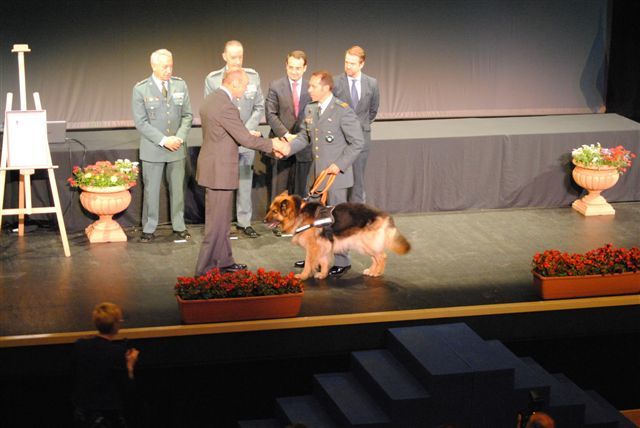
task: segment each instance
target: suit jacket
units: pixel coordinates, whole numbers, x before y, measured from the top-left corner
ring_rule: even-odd
[[[186,144],[181,145],[180,149],[173,152],[159,145],[164,136],[177,136],[186,142],[193,118],[187,84],[180,77],[171,77],[168,87],[168,95],[166,101],[151,76],[139,82],[133,87],[132,106],[134,123],[141,135],[140,142],[140,160],[155,162],[170,162],[186,158]]]
[[[263,115],[265,102],[261,89],[259,74],[254,70],[250,68],[244,68],[249,79],[249,83],[243,97],[234,101],[239,109],[241,119],[248,130],[257,130]],[[226,67],[212,72],[205,78],[205,97],[207,96],[222,86],[222,80]]]
[[[361,72],[361,92],[359,102],[354,110],[361,124],[365,139],[365,145],[368,146],[370,142],[370,136],[371,124],[377,115],[379,104],[379,91],[376,79]],[[349,105],[353,108],[351,100],[351,92],[348,78],[345,72],[334,77],[334,86],[333,93],[338,98],[347,101]]]
[[[308,80],[301,79],[299,88],[298,88],[300,96],[299,103],[299,113],[296,119],[295,114],[292,91],[289,78],[286,76],[270,83],[265,105],[267,122],[271,128],[270,136],[282,137],[288,132],[296,135],[300,130],[304,117],[305,106],[311,101],[308,91]],[[312,161],[310,148],[306,148],[295,155],[297,160],[303,162],[308,162]]]
[[[237,106],[233,104],[226,92],[222,89],[218,89],[205,98],[200,110],[200,114],[202,125],[203,141],[197,162],[196,181],[202,186],[214,189],[232,190],[238,188],[239,179],[238,162],[238,147],[242,146],[267,152],[272,152],[272,142],[268,139],[252,136],[242,122]]]
[[[340,168],[341,172],[336,178],[332,188],[339,189],[353,187],[353,172],[351,166],[358,156],[364,146],[364,139],[361,127],[353,110],[345,103],[335,97],[319,118],[318,114],[318,102],[312,102],[305,107],[305,117],[298,135],[291,144],[292,153],[296,153],[308,146],[311,146],[313,162],[310,174],[312,180],[324,169],[334,163]]]

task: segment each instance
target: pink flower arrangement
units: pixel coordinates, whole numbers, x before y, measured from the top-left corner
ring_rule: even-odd
[[[278,271],[266,271],[262,268],[258,269],[256,273],[246,270],[222,273],[217,267],[204,275],[193,277],[178,277],[174,288],[175,294],[184,300],[194,300],[275,295],[282,294],[299,293],[303,291],[302,282],[291,273],[284,276]]]
[[[640,248],[636,247],[629,249],[615,247],[611,244],[606,244],[605,246],[592,250],[584,254],[577,254],[563,253],[554,249],[535,254],[532,263],[533,271],[544,277],[600,275],[629,272],[636,272],[640,270]]]
[[[98,161],[93,165],[89,165],[84,168],[78,166],[74,166],[72,172],[73,175],[66,180],[71,187],[80,187],[84,186],[99,187],[108,187],[121,186],[132,187],[137,184],[138,171],[138,162],[132,162],[127,159],[118,159],[114,164],[109,161]]]

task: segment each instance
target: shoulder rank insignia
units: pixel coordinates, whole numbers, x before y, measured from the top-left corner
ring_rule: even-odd
[[[344,102],[339,102],[341,103],[337,103],[342,107],[344,108],[348,107],[348,103]]]

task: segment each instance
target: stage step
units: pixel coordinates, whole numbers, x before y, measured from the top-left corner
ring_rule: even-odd
[[[512,400],[516,362],[506,356],[500,359],[495,357],[493,348],[464,323],[430,326],[389,329],[388,347],[424,384],[433,398],[434,422],[442,424],[453,423],[470,426],[502,426],[515,419],[516,409]]]
[[[337,428],[337,426],[323,407],[314,396],[309,395],[305,396],[297,396],[280,398],[276,399],[277,410],[281,419],[285,425],[303,424],[308,427],[319,428]]]
[[[494,354],[494,358],[503,360],[507,360],[514,365],[515,370],[513,400],[516,410],[521,411],[526,411],[533,399],[544,407],[549,405],[550,386],[536,371],[514,354],[498,340],[491,340],[486,342]]]
[[[604,408],[583,390],[576,385],[568,378],[563,374],[557,374],[553,376],[568,390],[585,402],[585,415],[584,428],[613,428],[618,427],[617,411],[612,415],[607,408]]]
[[[384,428],[391,427],[391,421],[387,415],[358,381],[352,373],[328,373],[314,375],[314,394],[326,407],[329,413],[338,423],[340,427]]]
[[[618,423],[617,428],[636,428],[636,425],[618,410],[614,407],[599,394],[595,391],[591,390],[588,390],[584,392],[604,411],[609,415],[615,418]]]
[[[260,420],[250,420],[238,421],[238,428],[283,428],[284,425],[276,419],[262,419]]]
[[[545,382],[549,383],[550,387],[549,406],[545,409],[535,409],[547,412],[556,421],[556,426],[563,427],[581,427],[584,425],[585,403],[583,399],[572,390],[564,385],[554,376],[550,374],[535,361],[531,358],[526,357],[521,359],[538,374]]]
[[[430,395],[415,377],[409,373],[405,367],[387,350],[374,350],[370,351],[360,351],[352,353],[352,371],[357,378],[391,418],[395,426],[429,426],[430,400]]]

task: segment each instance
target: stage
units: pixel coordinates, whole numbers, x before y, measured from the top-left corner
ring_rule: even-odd
[[[609,242],[622,247],[640,246],[640,202],[615,204],[616,216],[586,218],[570,208],[542,209],[519,209],[394,215],[396,223],[412,244],[412,251],[406,256],[389,255],[387,273],[381,278],[364,277],[361,273],[370,261],[361,255],[353,255],[353,269],[341,278],[307,282],[300,320],[318,317],[343,316],[347,323],[365,320],[372,314],[393,320],[394,312],[457,307],[473,307],[476,314],[485,305],[520,304],[523,312],[545,309],[531,283],[530,263],[534,254],[552,248],[573,252],[584,252]],[[180,326],[180,319],[173,293],[175,278],[193,274],[202,236],[202,225],[189,225],[193,237],[188,243],[173,243],[170,227],[161,228],[155,241],[145,244],[137,242],[138,231],[128,229],[129,243],[90,244],[82,232],[70,235],[71,258],[64,258],[58,233],[40,228],[20,238],[16,233],[2,233],[2,287],[0,291],[0,337],[92,331],[90,314],[93,306],[100,301],[114,301],[124,308],[127,328],[135,329]],[[262,267],[283,272],[297,271],[291,263],[303,257],[302,249],[292,245],[288,237],[277,238],[259,222],[254,227],[262,235],[256,239],[242,237],[231,241],[235,258],[253,270]],[[638,296],[629,296],[622,300],[640,303]]]
[[[640,151],[640,125],[615,115],[595,115],[580,117],[494,119],[503,126],[498,133],[480,119],[379,123],[370,157],[368,192],[374,204],[390,207],[397,225],[413,246],[408,256],[390,255],[384,278],[367,278],[360,274],[370,261],[354,254],[352,270],[341,278],[306,282],[301,314],[296,318],[182,326],[172,288],[178,276],[193,274],[204,227],[198,222],[187,225],[194,238],[186,243],[173,243],[170,224],[162,224],[153,243],[138,243],[141,186],[133,189],[134,204],[118,219],[126,228],[128,243],[90,244],[81,229],[93,220],[81,210],[75,191],[62,188],[65,219],[69,218],[71,257],[65,259],[58,232],[46,221],[29,222],[24,238],[5,226],[0,237],[0,354],[0,377],[19,392],[6,405],[18,409],[26,396],[47,401],[47,389],[34,393],[44,377],[52,391],[60,384],[70,385],[72,342],[93,332],[91,309],[100,301],[113,301],[124,308],[125,322],[121,335],[142,351],[140,370],[150,421],[182,421],[184,408],[191,409],[195,427],[207,419],[209,405],[178,391],[165,394],[163,384],[180,385],[219,402],[216,408],[230,421],[271,415],[273,397],[308,392],[311,374],[320,370],[346,370],[350,351],[383,347],[387,328],[464,321],[485,339],[498,339],[549,365],[561,359],[556,369],[567,374],[582,387],[596,389],[619,409],[640,408],[637,391],[640,355],[635,344],[639,335],[640,295],[542,301],[532,285],[531,260],[534,254],[552,248],[570,252],[584,252],[608,243],[623,247],[640,246],[640,169],[635,165],[614,188],[604,193],[616,210],[615,216],[585,217],[568,207],[582,193],[571,181],[566,155],[574,147],[599,141]],[[291,264],[302,257],[302,250],[292,245],[288,237],[275,237],[256,217],[257,240],[240,236],[232,242],[235,259],[254,270],[260,267],[283,272],[296,271]],[[137,158],[135,130],[91,132],[96,142],[84,152],[57,146],[52,153],[62,167],[118,157]],[[220,398],[206,385],[192,386],[202,381],[237,389],[234,371],[242,372],[256,405],[249,411],[229,398]],[[582,132],[538,131],[536,121],[577,124],[581,120]],[[254,201],[266,201],[266,186],[257,162]],[[511,136],[508,124],[533,126],[526,137]],[[62,419],[69,413],[64,395],[52,404]],[[193,213],[203,209],[195,191],[188,203]],[[125,138],[101,148],[105,135]],[[259,365],[268,361],[274,372],[257,374]],[[614,368],[600,361],[601,354],[621,363]],[[572,351],[580,348],[582,363],[576,364]],[[475,168],[460,170],[460,161]],[[293,378],[281,385],[280,375]],[[411,138],[427,131],[431,136]],[[200,367],[212,369],[204,375]]]

